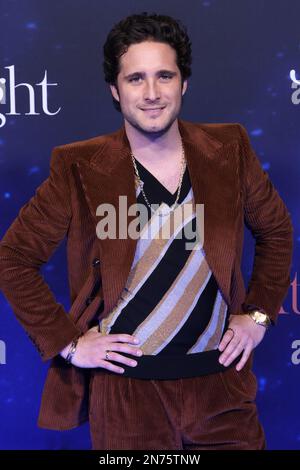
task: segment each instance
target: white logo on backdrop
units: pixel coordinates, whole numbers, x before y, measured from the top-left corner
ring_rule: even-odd
[[[291,84],[291,88],[296,91],[292,92],[291,99],[292,103],[296,105],[300,104],[300,80],[297,80],[295,70],[291,70],[290,73],[290,78],[292,82]]]
[[[0,340],[0,365],[2,365],[6,364],[6,345],[4,341]]]
[[[43,80],[33,85],[28,83],[20,83],[16,84],[16,74],[14,65],[10,65],[10,66],[3,67],[8,70],[8,78],[0,78],[0,105],[9,105],[9,111],[7,112],[0,113],[0,128],[6,124],[7,120],[7,116],[27,115],[36,116],[43,113],[49,116],[57,115],[60,111],[61,107],[55,111],[50,111],[48,101],[48,87],[59,85],[56,83],[48,83],[47,70],[45,70]],[[28,106],[26,110],[17,110],[17,89],[21,87],[26,89],[28,93]],[[37,111],[38,108],[41,112]]]

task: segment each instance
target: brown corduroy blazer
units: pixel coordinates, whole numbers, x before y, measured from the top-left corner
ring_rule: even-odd
[[[42,427],[61,430],[75,427],[88,419],[89,379],[90,370],[70,366],[59,356],[59,352],[76,337],[89,329],[96,314],[104,318],[116,303],[125,285],[133,259],[137,240],[129,238],[100,240],[96,234],[96,226],[100,219],[95,212],[100,203],[112,203],[118,208],[118,195],[128,195],[128,205],[136,203],[134,172],[130,156],[130,148],[124,126],[111,134],[57,147],[52,152],[49,177],[38,187],[35,195],[22,207],[18,216],[6,232],[0,244],[0,287],[18,319],[38,349],[44,362],[52,358],[44,389],[38,423]],[[196,203],[204,203],[204,251],[231,314],[244,313],[250,304],[265,310],[275,322],[281,305],[290,284],[290,270],[292,255],[292,227],[289,213],[251,147],[246,130],[240,124],[198,124],[179,119],[178,123],[185,150],[186,159]],[[57,300],[39,272],[41,265],[47,262],[59,244],[67,236],[67,253],[71,308],[68,313]],[[255,239],[255,255],[252,275],[246,292],[241,270],[244,224],[250,229]]]

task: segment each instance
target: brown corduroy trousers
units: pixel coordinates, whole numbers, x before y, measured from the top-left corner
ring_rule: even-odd
[[[255,400],[257,386],[255,377],[251,370],[244,368],[239,372],[232,367],[223,372],[203,376],[171,380],[148,380],[125,377],[99,369],[92,376],[90,388],[90,429],[93,449],[102,450],[178,450],[182,449],[221,450],[233,449],[238,450],[265,450],[265,439],[263,430],[258,418]]]

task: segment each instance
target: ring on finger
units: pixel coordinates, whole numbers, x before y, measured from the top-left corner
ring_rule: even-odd
[[[232,334],[232,339],[235,335],[235,331],[230,327],[228,327],[227,330],[230,331],[228,330],[232,331],[233,335]]]

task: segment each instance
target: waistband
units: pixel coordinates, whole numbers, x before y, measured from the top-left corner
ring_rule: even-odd
[[[127,377],[143,379],[158,379],[165,380],[185,378],[211,374],[224,371],[236,365],[242,356],[242,353],[227,367],[219,363],[218,359],[221,354],[220,350],[212,350],[197,353],[178,355],[145,355],[139,358],[138,357],[122,353],[122,355],[132,359],[133,357],[138,363],[136,367],[131,367],[119,362],[109,361],[118,366],[123,368],[124,372],[121,374],[104,369],[105,373]],[[97,368],[92,372],[97,373]],[[100,372],[103,373],[103,367]]]

